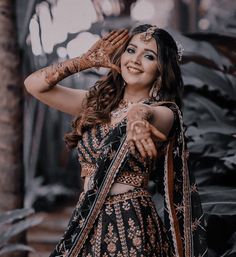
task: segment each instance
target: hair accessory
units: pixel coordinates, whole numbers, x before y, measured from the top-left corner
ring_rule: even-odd
[[[151,40],[152,36],[154,33],[157,28],[158,30],[158,27],[154,25],[154,26],[149,27],[146,31],[147,32],[145,32],[140,35],[140,39],[145,42],[149,42]]]
[[[177,48],[178,54],[177,52],[178,57],[178,61],[181,61],[182,59],[183,54],[184,50],[183,46],[182,45],[182,44],[177,41],[175,41],[177,46]]]

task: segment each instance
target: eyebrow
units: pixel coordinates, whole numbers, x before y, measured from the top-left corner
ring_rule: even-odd
[[[143,50],[148,51],[149,51],[156,55],[156,57],[158,57],[157,53],[150,49],[146,48]],[[138,47],[134,44],[132,43],[131,43],[128,44],[131,45],[136,48]]]

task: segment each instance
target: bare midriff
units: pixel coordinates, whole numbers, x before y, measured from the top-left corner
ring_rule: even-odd
[[[110,195],[113,195],[127,192],[135,188],[134,186],[126,184],[118,183],[114,183],[111,188],[110,191]],[[85,177],[84,184],[84,191],[85,193],[88,189],[88,187],[89,177]]]

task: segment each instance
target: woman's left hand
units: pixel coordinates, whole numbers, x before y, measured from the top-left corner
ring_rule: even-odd
[[[155,144],[155,139],[161,141],[166,141],[166,136],[152,125],[149,121],[151,118],[152,114],[151,112],[152,110],[150,106],[143,104],[135,104],[129,109],[127,116],[127,140],[131,150],[132,154],[135,154],[135,149],[136,147],[142,157],[143,158],[148,157],[153,158],[157,158],[157,152]]]

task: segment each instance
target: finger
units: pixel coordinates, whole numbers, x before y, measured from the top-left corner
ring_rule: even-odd
[[[130,37],[131,36],[127,35],[124,37],[114,45],[116,48],[120,47],[121,46],[127,42],[127,41]]]
[[[121,30],[115,31],[115,33],[111,35],[106,39],[111,42],[114,41],[116,42],[117,37],[120,37],[121,35],[121,38],[128,33],[128,30],[127,29],[123,29]]]
[[[150,124],[150,129],[152,134],[157,137],[160,141],[166,141],[167,139],[166,135],[159,131],[157,128]]]
[[[136,140],[146,139],[150,137],[151,135],[149,131],[147,132],[145,132],[137,134],[135,132],[135,136]]]
[[[114,38],[111,42],[112,44],[117,46],[117,43],[121,43],[122,44],[129,38],[128,31],[125,31],[123,32],[119,35]]]
[[[117,30],[114,30],[112,31],[103,37],[102,39],[106,40],[117,32]]]
[[[129,148],[132,154],[135,155],[135,145],[133,141],[130,141],[129,144]]]
[[[140,141],[135,141],[135,144],[139,152],[144,159],[146,157],[146,153],[144,148]]]
[[[157,152],[156,147],[152,139],[150,138],[149,138],[145,141],[147,141],[147,145],[148,145],[150,150],[152,153],[152,157],[156,158],[157,156]]]
[[[141,142],[144,148],[144,150],[147,154],[148,156],[152,158],[153,157],[153,153],[151,148],[150,147],[150,146],[147,142],[147,140],[143,139],[142,138]]]
[[[147,140],[143,139],[142,138],[141,142],[143,146],[145,151],[148,155],[150,158],[154,157],[154,153],[152,147],[152,145],[148,144]]]

